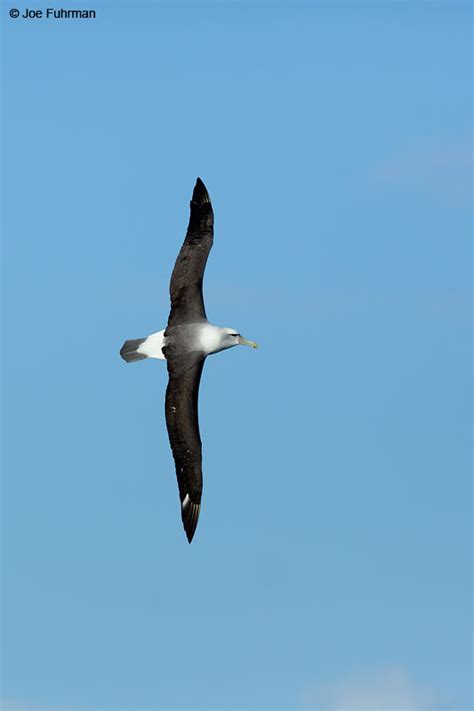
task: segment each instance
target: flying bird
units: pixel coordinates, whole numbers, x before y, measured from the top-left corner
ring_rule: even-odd
[[[171,308],[166,328],[145,338],[126,340],[120,351],[121,358],[130,363],[147,358],[166,359],[169,377],[165,401],[165,411],[168,434],[175,465],[181,505],[181,517],[188,541],[192,541],[199,518],[203,485],[202,476],[202,452],[198,416],[198,391],[204,363],[207,356],[238,345],[245,345],[257,349],[257,344],[244,338],[236,329],[219,327],[209,323],[206,316],[202,288],[204,271],[213,242],[213,229],[214,217],[210,197],[202,180],[197,178],[190,204],[190,219],[185,239],[177,258],[170,281]]]

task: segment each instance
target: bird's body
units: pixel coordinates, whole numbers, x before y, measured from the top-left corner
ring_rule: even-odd
[[[255,343],[248,341],[233,329],[214,326],[207,321],[202,292],[203,276],[207,258],[213,242],[213,212],[209,196],[203,182],[198,177],[191,201],[191,215],[186,237],[175,264],[170,283],[171,309],[166,329],[144,338],[127,340],[119,353],[128,362],[149,358],[166,359],[169,376],[165,407],[167,427],[175,464],[181,503],[182,521],[190,543],[192,539],[198,522],[202,492],[202,459],[198,417],[198,390],[205,358],[209,355],[240,344],[256,347]]]
[[[167,345],[173,346],[174,351],[181,354],[196,351],[201,352],[208,356],[239,344],[228,340],[229,332],[235,333],[235,330],[215,326],[206,321],[202,323],[194,323],[178,325],[152,334],[144,339],[135,339],[141,342],[136,347],[134,360],[139,360],[147,358],[167,359],[162,349]],[[135,341],[126,341],[130,344]]]

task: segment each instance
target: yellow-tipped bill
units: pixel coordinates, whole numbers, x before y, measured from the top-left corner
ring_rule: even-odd
[[[254,349],[258,349],[258,344],[249,340],[248,340],[241,336],[239,336],[238,339],[239,344],[248,346]]]

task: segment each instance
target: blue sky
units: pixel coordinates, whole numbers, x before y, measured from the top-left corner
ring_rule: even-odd
[[[157,711],[165,709],[316,709],[320,711],[466,711],[471,705],[471,344],[471,5],[467,2],[96,2],[96,21],[9,19],[10,1],[2,4],[4,96],[3,137],[3,238],[4,292],[3,663],[1,695],[5,710]],[[199,397],[205,479],[203,510],[194,543],[189,547],[181,527],[176,481],[164,423],[163,400],[167,377],[163,362],[149,361],[127,366],[117,355],[124,338],[144,336],[165,326],[168,312],[168,279],[186,228],[190,194],[197,175],[206,181],[216,212],[216,236],[205,279],[207,311],[213,323],[231,326],[260,343],[260,350],[235,349],[207,359]]]

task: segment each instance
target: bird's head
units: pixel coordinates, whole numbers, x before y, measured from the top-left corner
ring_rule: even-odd
[[[243,345],[248,346],[254,349],[258,349],[258,344],[249,340],[245,338],[239,333],[234,329],[230,328],[226,328],[224,337],[225,348],[228,348],[239,345]]]

